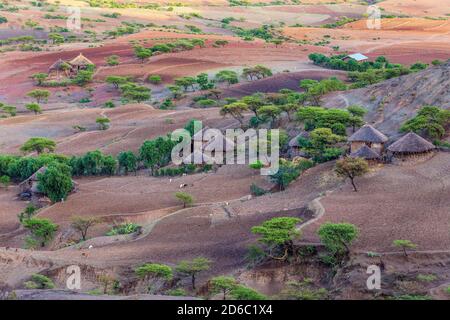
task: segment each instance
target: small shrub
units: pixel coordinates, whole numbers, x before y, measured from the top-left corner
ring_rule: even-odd
[[[126,222],[128,223],[125,223],[113,226],[112,229],[108,232],[105,234],[108,236],[122,235],[135,233],[135,232],[139,231],[140,227],[139,225],[130,222]]]
[[[25,287],[28,289],[53,289],[54,285],[53,281],[49,278],[43,275],[39,274],[33,274],[30,281],[25,282]]]

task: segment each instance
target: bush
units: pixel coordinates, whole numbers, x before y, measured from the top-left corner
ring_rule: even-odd
[[[125,223],[113,226],[111,230],[106,233],[107,236],[123,235],[130,234],[134,233],[139,231],[141,227],[139,225],[129,222]]]
[[[161,76],[157,75],[151,75],[148,77],[148,81],[151,83],[156,85],[161,83],[162,81],[162,80]]]
[[[269,192],[265,190],[264,189],[257,186],[256,184],[252,183],[252,185],[250,187],[251,194],[258,197],[259,196],[261,196]]]
[[[231,290],[230,294],[234,300],[265,300],[268,298],[267,297],[253,289],[247,287],[242,285],[237,285],[236,287]]]
[[[171,280],[173,277],[173,273],[172,268],[166,265],[160,264],[145,264],[135,269],[135,273],[140,277],[143,278],[151,277],[162,278],[166,280]]]
[[[33,274],[30,281],[25,282],[25,287],[28,289],[52,289],[55,287],[53,281],[49,278],[43,275],[39,274]]]
[[[31,218],[23,221],[23,226],[31,231],[32,239],[38,243],[39,243],[41,247],[44,247],[47,243],[53,239],[55,233],[58,228],[57,224],[53,224],[49,219]]]

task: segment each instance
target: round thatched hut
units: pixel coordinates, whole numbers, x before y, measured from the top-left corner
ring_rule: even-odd
[[[364,145],[355,152],[351,153],[350,156],[350,157],[354,158],[358,158],[356,157],[362,158],[366,160],[370,163],[374,163],[378,161],[380,159],[380,155],[377,152],[370,148],[366,145]]]
[[[431,143],[413,132],[409,132],[401,138],[389,146],[387,149],[392,155],[393,162],[399,163],[403,162],[407,162],[426,159],[432,156],[436,147]]]
[[[370,125],[366,124],[358,130],[351,136],[350,136],[348,140],[351,144],[351,153],[355,152],[359,149],[365,145],[370,148],[374,150],[380,155],[383,151],[385,142],[388,141],[388,137]]]
[[[59,59],[49,67],[48,73],[51,78],[54,74],[58,79],[60,75],[60,72],[62,72],[67,76],[72,68],[70,64],[65,61],[61,59]]]
[[[77,70],[81,70],[85,69],[90,65],[95,65],[81,53],[79,55],[70,61],[69,62],[69,63],[73,68]]]

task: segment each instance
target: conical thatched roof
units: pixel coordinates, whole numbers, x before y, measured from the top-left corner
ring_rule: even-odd
[[[92,65],[94,64],[81,53],[80,54],[69,62],[71,65],[76,66],[83,66]]]
[[[379,143],[383,143],[387,141],[388,139],[385,135],[370,125],[366,124],[353,134],[348,140],[348,141],[352,142],[359,141],[364,142]]]
[[[388,150],[395,153],[420,153],[429,151],[435,149],[434,145],[418,135],[413,132],[409,132],[409,133],[405,135],[401,138],[388,147]]]
[[[379,154],[377,152],[370,148],[366,145],[364,145],[356,151],[350,154],[350,157],[355,158],[360,157],[358,158],[362,158],[368,160],[378,159],[379,158]]]
[[[62,70],[64,69],[63,66],[66,65],[70,68],[70,67],[67,62],[61,59],[60,59],[54,63],[49,67],[49,71],[56,70]]]

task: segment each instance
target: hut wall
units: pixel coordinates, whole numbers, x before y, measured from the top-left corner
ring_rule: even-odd
[[[351,142],[351,149],[350,151],[351,153],[355,152],[365,145],[367,144],[364,142],[354,141],[356,142]]]
[[[381,143],[372,143],[370,147],[379,154],[382,154],[384,150],[384,145]]]
[[[435,155],[435,151],[431,151],[427,152],[419,153],[397,154],[394,154],[392,158],[392,163],[396,165],[412,165],[429,160],[431,158]]]

